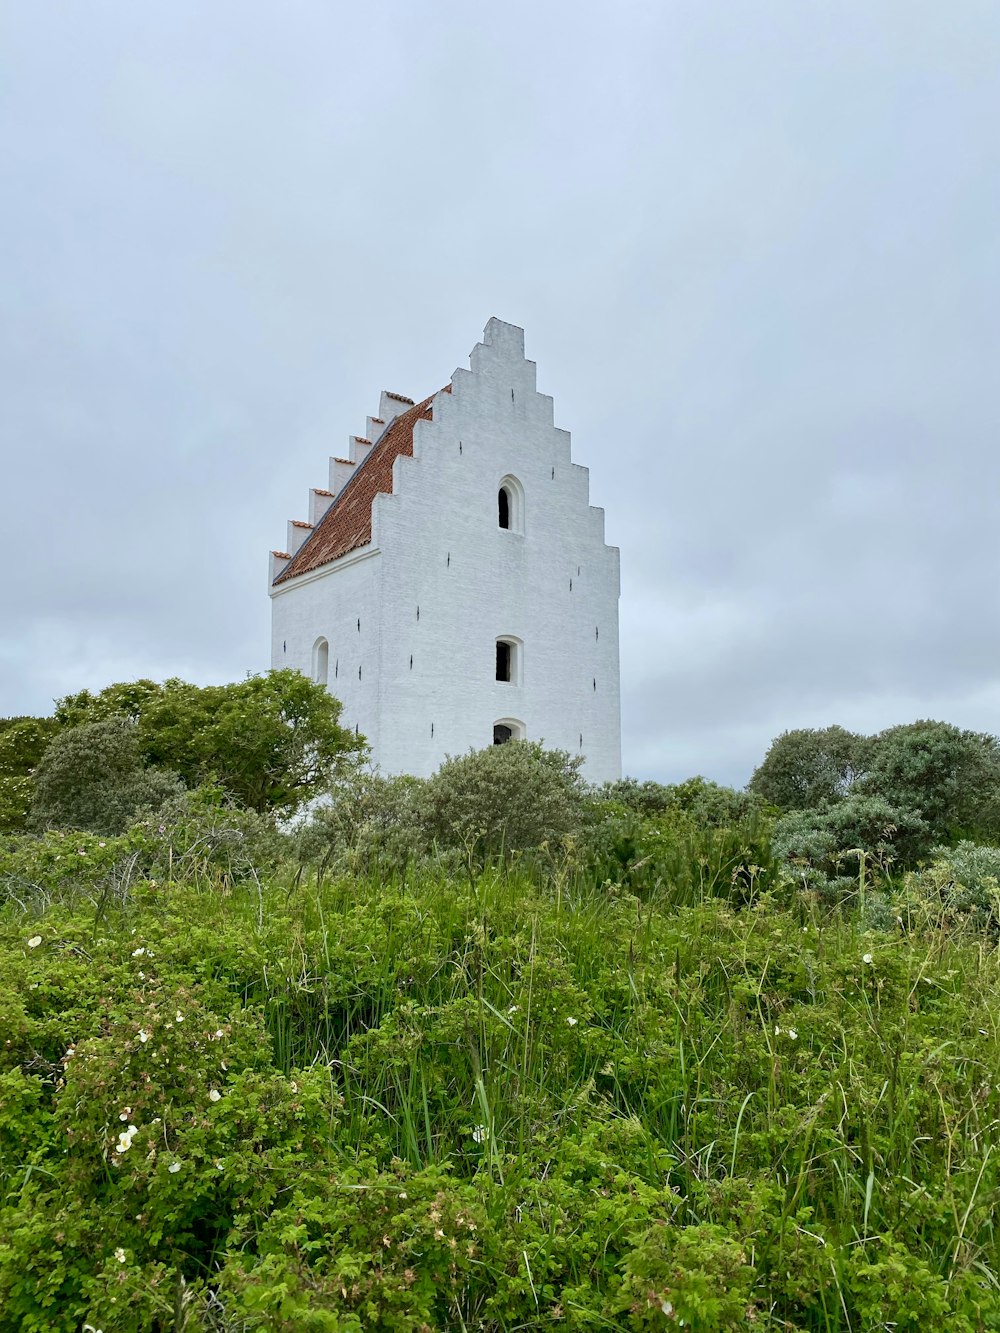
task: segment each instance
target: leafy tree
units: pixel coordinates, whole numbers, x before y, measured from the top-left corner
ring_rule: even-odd
[[[326,689],[295,670],[275,670],[231,684],[201,687],[174,679],[158,684],[149,680],[113,685],[95,695],[87,690],[59,701],[55,716],[69,725],[115,716],[133,720],[140,752],[148,764],[178,773],[189,788],[212,782],[223,787],[231,797],[252,810],[290,815],[331,782],[344,755],[361,747],[364,742],[339,724],[341,705]]]
[[[123,718],[110,718],[69,729],[54,739],[40,761],[35,779],[29,823],[38,831],[69,828],[109,835],[121,833],[142,808],[156,809],[183,787],[178,776],[145,765],[141,756],[135,725]]]
[[[870,765],[863,786],[898,807],[916,811],[928,825],[934,842],[952,842],[963,835],[984,841],[1000,836],[1000,742],[992,736],[961,729],[943,722],[920,721],[887,729],[874,737],[870,745]]]
[[[787,731],[773,741],[762,763],[755,771],[748,785],[749,790],[781,810],[815,809],[844,797],[866,772],[869,764],[870,742],[865,736],[850,732],[839,726],[832,726],[821,730],[803,729]]]
[[[20,832],[26,828],[33,792],[33,774],[47,747],[59,729],[59,722],[53,717],[17,717],[0,720],[0,832]]]
[[[582,822],[583,788],[579,770],[583,759],[558,750],[545,750],[535,742],[514,741],[447,759],[425,785],[423,799],[425,826],[430,837],[442,846],[463,849],[471,863],[496,857],[507,858],[512,852],[537,849],[544,843],[554,843],[577,831]]]

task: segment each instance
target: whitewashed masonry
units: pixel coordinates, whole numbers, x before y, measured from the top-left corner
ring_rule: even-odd
[[[449,385],[421,403],[383,392],[378,418],[369,418],[364,437],[352,437],[346,459],[330,459],[329,487],[311,492],[309,522],[289,523],[286,551],[271,553],[272,665],[293,667],[323,682],[344,702],[343,721],[366,737],[382,772],[430,775],[445,757],[519,736],[585,756],[584,774],[596,783],[620,777],[619,552],[604,542],[604,512],[589,503],[588,471],[571,461],[569,433],[554,426],[552,399],[535,391],[535,364],[524,358],[523,330],[492,318],[471,355],[470,368],[456,370]]]

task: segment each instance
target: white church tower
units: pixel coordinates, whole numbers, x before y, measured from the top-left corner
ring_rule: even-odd
[[[620,777],[619,551],[604,544],[604,511],[589,504],[588,470],[571,462],[569,433],[553,426],[553,399],[536,391],[535,363],[525,360],[523,330],[493,318],[471,355],[470,370],[456,369],[450,384],[420,402],[383,391],[378,418],[369,418],[364,437],[351,437],[348,459],[331,458],[328,488],[312,490],[308,522],[289,522],[286,550],[271,557],[272,665],[297,669],[326,685],[343,703],[342,721],[368,738],[372,760],[387,774],[431,775],[445,758],[513,738],[526,738],[585,756],[584,775],[595,783]]]

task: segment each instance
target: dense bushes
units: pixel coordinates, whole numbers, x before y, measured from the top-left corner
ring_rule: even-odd
[[[98,911],[89,891],[5,909],[0,925],[0,1330],[196,1330],[622,1328],[813,1330],[956,1329],[963,1333],[1000,1328],[994,1210],[1000,1187],[996,1150],[999,974],[994,951],[960,935],[864,932],[853,918],[815,919],[764,896],[738,911],[711,897],[681,910],[576,883],[560,891],[507,870],[449,880],[428,869],[395,884],[357,875],[292,890],[287,879],[234,881],[203,869],[167,883],[135,879]]]
[[[864,759],[837,733],[794,747],[812,807],[776,811],[760,791],[737,793],[703,780],[585,788],[572,757],[518,742],[449,760],[432,779],[384,778],[334,755],[331,793],[293,830],[225,784],[191,785],[145,810],[127,793],[165,763],[138,745],[149,693],[139,688],[104,719],[69,718],[31,779],[39,809],[64,741],[120,755],[109,795],[98,765],[53,819],[91,825],[0,839],[0,1333],[177,1333],[327,1330],[671,1329],[872,1333],[884,1329],[1000,1333],[998,1068],[1000,849],[958,836],[963,827],[989,828],[991,747],[959,733],[910,729]],[[877,772],[908,796],[895,803],[871,784]]]

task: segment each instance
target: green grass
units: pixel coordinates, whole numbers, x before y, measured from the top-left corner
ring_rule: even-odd
[[[852,915],[820,916],[804,903],[764,895],[742,911],[709,896],[678,908],[667,885],[645,901],[604,889],[489,870],[471,884],[427,871],[391,883],[368,878],[293,885],[291,877],[221,889],[206,876],[181,884],[136,883],[98,911],[85,894],[23,895],[0,916],[0,1023],[6,1027],[0,1112],[0,1329],[409,1329],[640,1328],[853,1330],[1000,1329],[997,1130],[1000,1119],[1000,970],[995,948],[980,936],[902,929],[866,934]],[[123,1107],[137,1128],[135,1147],[113,1160]]]

